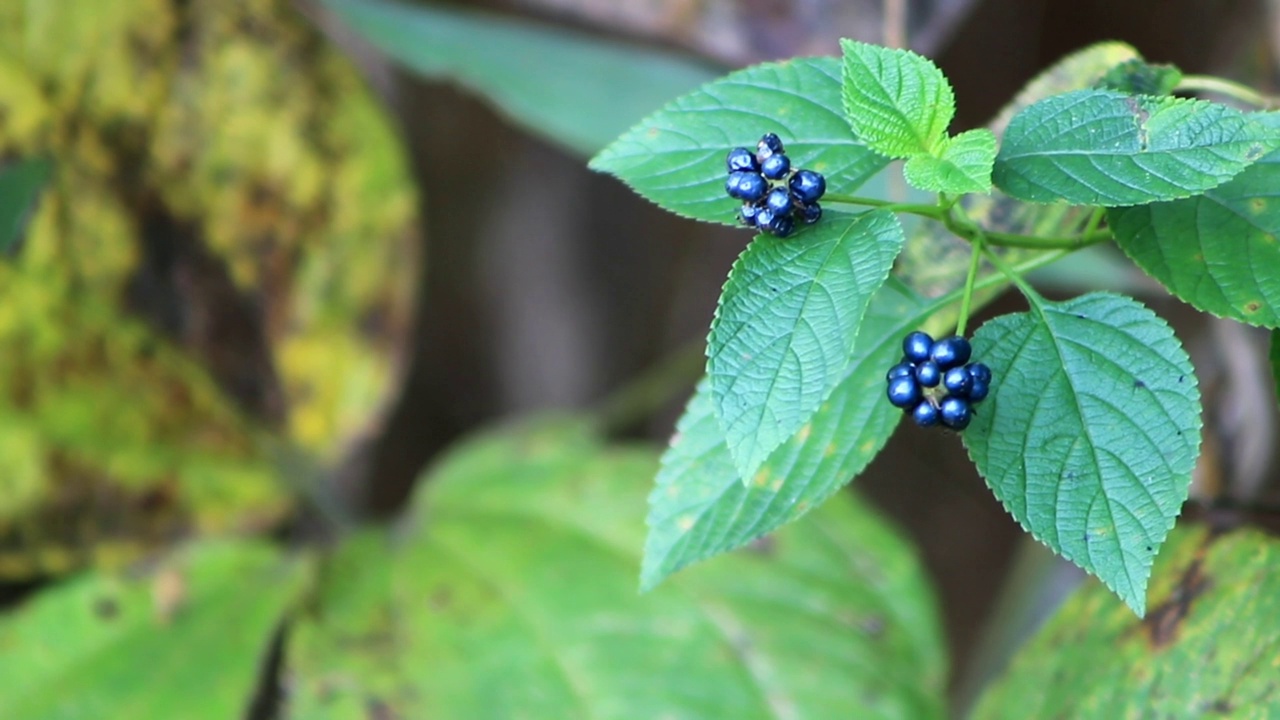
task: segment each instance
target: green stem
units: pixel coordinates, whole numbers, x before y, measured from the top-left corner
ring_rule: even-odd
[[[705,369],[705,340],[700,339],[690,342],[670,353],[610,394],[597,406],[594,414],[600,427],[605,434],[611,434],[626,428],[650,416],[671,400],[676,393],[695,383]]]
[[[1274,107],[1278,104],[1276,99],[1268,97],[1245,85],[1214,76],[1200,75],[1184,75],[1174,90],[1184,92],[1207,92],[1225,96],[1258,108],[1269,109]]]
[[[985,254],[989,262],[1017,287],[1033,307],[1038,307],[1043,303],[1043,299],[1025,280],[1021,274],[1027,270],[1022,270],[1012,267],[996,253],[989,249],[985,249]]]
[[[980,233],[973,240],[971,250],[971,261],[961,300],[961,305],[955,334],[959,336],[964,337],[970,313],[971,303],[974,287],[984,246],[983,237]]]
[[[1033,236],[998,232],[994,231],[982,231],[989,246],[1025,248],[1030,249],[1054,249],[1075,250],[1110,240],[1112,236],[1109,230],[1093,230],[1079,235],[1065,236]],[[962,234],[967,239],[973,239]]]
[[[1105,214],[1105,208],[1097,207],[1091,215],[1082,233],[1082,236],[1089,236],[1097,231]]]
[[[936,205],[899,203],[867,197],[828,193],[823,196],[824,202],[832,202],[873,207],[923,216],[938,220],[942,219],[945,210]]]

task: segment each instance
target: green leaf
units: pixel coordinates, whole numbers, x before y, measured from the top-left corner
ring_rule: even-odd
[[[904,158],[919,154],[933,154],[947,136],[946,131],[954,115],[955,105],[951,86],[939,68],[926,58],[906,50],[888,48],[845,39],[841,41],[843,56],[843,107],[855,135],[863,139],[870,148],[891,158]]]
[[[774,449],[798,430],[838,383],[846,367],[868,302],[885,280],[904,242],[903,230],[892,212],[877,210],[852,215],[832,214],[796,239],[782,239],[760,234],[735,263],[726,282],[708,340],[708,374],[718,416],[741,477],[747,482]]]
[[[46,158],[31,158],[7,166],[0,170],[0,254],[11,253],[23,235],[28,215],[39,193],[47,182],[52,171],[52,163]]]
[[[1280,330],[1273,330],[1271,334],[1270,355],[1270,359],[1277,398],[1280,399]]]
[[[33,720],[49,718],[180,718],[221,720],[243,715],[255,690],[267,652],[289,606],[297,599],[306,578],[305,564],[285,558],[267,544],[244,542],[205,542],[189,546],[144,575],[116,576],[100,573],[82,575],[41,593],[0,620],[0,717]]]
[[[1259,530],[1244,529],[1222,533],[1200,526],[1175,530],[1157,562],[1152,583],[1153,610],[1143,622],[1136,619],[1094,582],[1077,591],[1016,655],[1007,672],[988,689],[972,717],[982,720],[1041,718],[1072,718],[1076,720],[1112,720],[1116,718],[1168,718],[1174,720],[1211,717],[1260,718],[1280,716],[1280,703],[1274,662],[1280,637],[1280,543]]]
[[[1236,109],[1204,101],[1164,97],[1132,96],[1110,91],[1084,90],[1047,98],[1019,112],[1008,125],[994,169],[994,183],[1011,196],[1031,202],[1064,202],[1084,205],[1129,206],[1193,196],[1224,183],[1280,144],[1280,134]]]
[[[659,593],[636,594],[634,576],[643,524],[639,508],[657,460],[650,448],[606,448],[574,424],[545,424],[488,435],[454,452],[424,484],[408,532],[358,536],[328,569],[316,616],[298,624],[289,641],[290,717],[322,719],[380,715],[411,718],[695,718],[941,718],[945,666],[937,620],[924,575],[897,534],[851,496],[827,504],[807,523],[786,530],[752,552],[738,553],[681,578]]]
[[[1202,311],[1256,325],[1280,327],[1280,183],[1280,152],[1272,152],[1225,184],[1196,197],[1138,207],[1109,209],[1108,222],[1120,247],[1138,265],[1177,296]],[[1280,132],[1280,112],[1258,115],[1259,123]]]
[[[1111,90],[1127,94],[1160,96],[1171,94],[1182,79],[1182,72],[1173,65],[1148,63],[1140,58],[1132,58],[1113,67],[1094,85],[1098,89]]]
[[[590,161],[590,168],[617,176],[645,198],[674,213],[696,219],[736,226],[737,202],[725,195],[725,154],[735,146],[753,147],[762,134],[775,131],[782,139],[793,166],[806,168],[825,174],[829,192],[851,192],[886,165],[888,159],[871,151],[852,135],[841,111],[840,62],[833,58],[802,58],[776,63],[766,63],[735,72],[674,101],[639,123]]]
[[[990,192],[992,169],[997,150],[995,136],[989,129],[977,128],[944,140],[939,155],[916,155],[907,160],[904,167],[905,178],[913,186],[921,190],[954,194]]]
[[[1103,581],[1140,616],[1145,612],[1147,580],[1153,559],[1185,501],[1200,442],[1200,402],[1196,379],[1186,354],[1166,323],[1133,299],[1097,292],[1061,304],[1035,299],[1032,312],[1002,316],[984,324],[973,336],[974,355],[989,365],[994,375],[991,396],[981,405],[963,439],[976,466],[1007,510],[1038,540]]]
[[[718,72],[706,65],[669,53],[487,13],[434,5],[413,5],[386,0],[323,0],[325,4],[373,45],[418,74],[457,82],[485,97],[515,121],[582,155],[594,153],[646,114],[679,95],[713,78]]]

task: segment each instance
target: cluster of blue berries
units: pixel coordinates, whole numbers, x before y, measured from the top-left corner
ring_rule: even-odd
[[[825,178],[819,173],[803,169],[792,170],[789,158],[785,154],[782,142],[775,133],[767,133],[758,141],[756,153],[741,147],[732,149],[727,155],[726,162],[729,175],[725,185],[728,196],[744,202],[738,218],[742,224],[779,237],[786,237],[793,232],[797,219],[811,225],[821,217],[822,210],[817,201],[824,195],[826,187]]]
[[[890,402],[910,414],[917,424],[923,427],[939,424],[959,432],[968,426],[972,418],[974,405],[987,397],[992,377],[990,369],[983,363],[968,363],[972,348],[966,339],[956,336],[948,337],[935,342],[927,333],[916,331],[907,335],[903,342],[904,355],[902,361],[889,370],[887,394]]]

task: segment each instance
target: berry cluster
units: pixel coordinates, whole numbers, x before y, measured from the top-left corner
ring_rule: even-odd
[[[775,133],[767,133],[759,140],[755,154],[746,148],[735,148],[728,153],[726,163],[729,175],[725,185],[728,196],[744,201],[738,218],[743,224],[784,238],[793,232],[797,219],[811,225],[821,217],[822,210],[817,201],[824,195],[826,187],[825,178],[819,173],[803,169],[793,170],[779,138]]]
[[[889,370],[887,394],[890,402],[910,414],[915,422],[922,427],[940,424],[957,431],[963,430],[972,420],[973,406],[987,397],[992,376],[990,369],[983,363],[967,364],[971,354],[971,345],[963,337],[954,336],[935,341],[927,333],[916,331],[907,335],[903,342],[904,355],[902,361]]]

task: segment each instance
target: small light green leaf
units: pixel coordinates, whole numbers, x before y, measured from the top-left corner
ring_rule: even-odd
[[[1171,94],[1182,79],[1182,73],[1176,66],[1165,64],[1151,64],[1139,58],[1132,58],[1113,67],[1095,85],[1096,89],[1110,90],[1128,94],[1159,96]]]
[[[48,180],[52,170],[52,163],[46,158],[32,158],[11,164],[0,170],[0,254],[10,254],[23,235],[27,218],[38,195]]]
[[[574,423],[542,424],[490,434],[454,451],[422,486],[411,527],[395,536],[367,533],[344,547],[326,573],[316,617],[298,623],[289,640],[287,677],[293,690],[286,716],[321,720],[379,715],[409,718],[591,718],[619,720],[638,718],[942,718],[945,663],[935,610],[923,572],[897,534],[851,495],[828,503],[807,522],[781,532],[754,550],[728,556],[653,593],[636,594],[634,580],[643,525],[640,509],[657,457],[649,448],[607,448]]]
[[[708,375],[717,412],[740,476],[748,482],[773,450],[801,427],[838,383],[848,363],[867,304],[885,280],[905,240],[902,229],[894,213],[878,210],[850,215],[833,213],[795,239],[782,239],[767,235],[758,236],[734,264],[721,296],[708,341]]]
[[[825,174],[829,192],[851,192],[886,165],[888,159],[870,150],[852,135],[841,111],[840,66],[835,58],[801,58],[778,63],[760,64],[728,75],[674,101],[636,125],[590,161],[590,168],[617,176],[645,198],[674,213],[699,220],[734,225],[739,204],[725,195],[725,154],[735,146],[752,147],[765,132],[777,132],[793,165]]]
[[[512,119],[577,153],[588,155],[597,151],[647,113],[716,76],[714,68],[669,53],[482,12],[436,5],[409,4],[387,0],[322,0],[371,44],[420,75],[456,81],[484,96]]]
[[[855,135],[877,152],[893,158],[904,158],[919,154],[932,154],[947,137],[946,132],[954,114],[955,104],[951,86],[939,68],[926,58],[906,50],[889,48],[845,39],[841,41],[843,56],[843,107]]]
[[[992,169],[997,150],[995,136],[989,129],[977,128],[943,140],[941,152],[937,155],[916,155],[907,160],[904,167],[905,178],[913,186],[921,190],[954,194],[990,192]]]
[[[85,574],[47,590],[0,619],[0,717],[29,720],[90,718],[223,719],[245,715],[274,635],[306,582],[305,564],[285,558],[268,544],[243,542],[205,542],[191,545],[144,575]]]
[[[1205,312],[1251,324],[1272,327],[1280,325],[1280,152],[1272,152],[1225,184],[1196,197],[1136,207],[1109,209],[1107,217],[1117,243],[1131,259],[1178,297]],[[1256,116],[1259,123],[1280,132],[1280,112]]]
[[[1061,304],[1036,299],[1032,312],[1002,316],[984,324],[973,336],[974,355],[990,366],[994,376],[991,396],[977,408],[976,418],[963,436],[968,452],[1000,502],[1035,538],[1104,582],[1140,616],[1145,612],[1147,580],[1154,557],[1185,501],[1200,442],[1200,402],[1196,379],[1186,354],[1166,323],[1136,301],[1117,295],[1096,292]]]
[[[992,176],[997,187],[1015,198],[1033,202],[1064,202],[1084,205],[1129,206],[1194,196],[1224,183],[1260,157],[1280,146],[1280,134],[1235,109],[1204,101],[1166,97],[1132,96],[1111,91],[1083,90],[1047,98],[1019,112],[1008,125]]]
[[[1040,718],[1071,718],[1075,720],[1113,720],[1119,718],[1165,718],[1179,720],[1210,717],[1265,718],[1280,716],[1280,689],[1276,684],[1275,662],[1280,635],[1280,542],[1252,528],[1216,533],[1201,525],[1173,531],[1155,567],[1152,584],[1153,607],[1146,620],[1139,621],[1101,587],[1092,582],[1076,592],[1017,654],[1006,673],[987,690],[972,717],[981,720]]]

